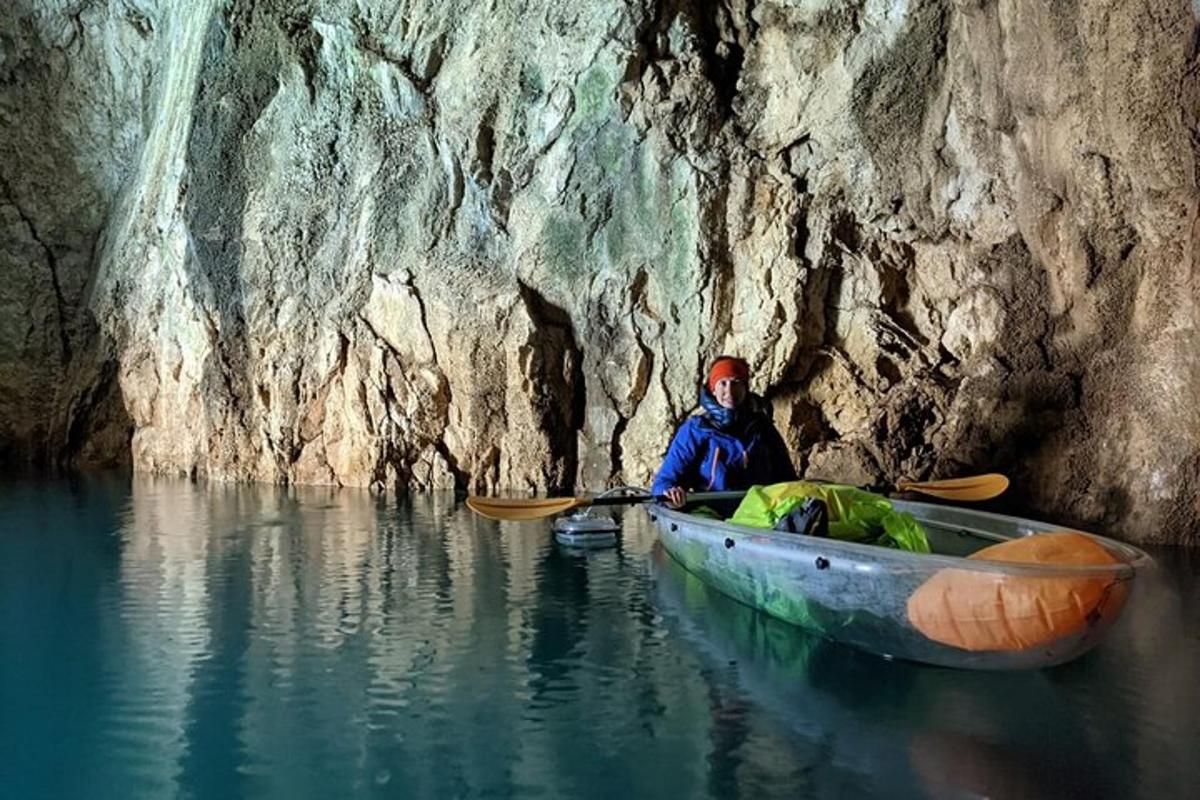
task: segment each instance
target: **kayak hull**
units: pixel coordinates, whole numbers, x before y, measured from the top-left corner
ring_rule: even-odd
[[[676,561],[717,590],[749,606],[833,640],[888,657],[959,668],[998,670],[1043,668],[1070,661],[1096,646],[1120,615],[1137,570],[1150,562],[1148,556],[1136,548],[1100,537],[1088,536],[1114,555],[1115,564],[1086,567],[1007,563],[969,559],[964,556],[984,546],[1061,528],[1030,520],[925,503],[892,501],[897,509],[913,514],[925,526],[937,555],[919,554],[882,547],[752,528],[657,507],[651,511],[665,549]],[[1086,582],[1110,585],[1101,614],[1090,610],[1081,626],[1028,647],[975,651],[933,640],[914,625],[908,602],[921,587],[948,574],[964,576],[985,589]]]

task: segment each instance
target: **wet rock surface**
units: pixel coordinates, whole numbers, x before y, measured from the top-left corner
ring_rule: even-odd
[[[1000,469],[1014,477],[1014,500],[1032,512],[1139,541],[1200,541],[1200,431],[1194,269],[1196,230],[1196,16],[1188,4],[861,1],[496,3],[15,0],[0,11],[0,452],[10,464],[113,465],[218,478],[403,488],[584,489],[649,481],[675,427],[691,410],[706,361],[724,351],[748,357],[800,467],[815,476],[869,484]]]

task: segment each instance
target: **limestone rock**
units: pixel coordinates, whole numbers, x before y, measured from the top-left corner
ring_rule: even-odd
[[[799,466],[820,477],[867,484],[995,470],[1011,473],[1016,500],[1048,517],[1143,541],[1200,541],[1200,447],[1195,288],[1197,79],[1194,10],[1186,4],[833,0],[433,3],[329,0],[318,5],[234,0],[15,0],[0,10],[0,457],[13,464],[114,465],[224,479],[406,488],[541,491],[648,483],[676,425],[693,410],[706,361],[725,351],[748,357]]]

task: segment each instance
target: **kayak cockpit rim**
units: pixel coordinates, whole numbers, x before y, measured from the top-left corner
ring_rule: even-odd
[[[651,517],[675,526],[684,526],[714,536],[737,536],[769,542],[770,546],[806,551],[818,548],[832,555],[841,554],[852,560],[866,552],[875,559],[887,561],[900,568],[907,564],[924,571],[937,566],[1033,577],[1100,575],[1131,579],[1136,571],[1152,563],[1150,556],[1136,547],[1088,532],[1027,519],[968,509],[907,501],[892,501],[895,508],[912,514],[925,527],[934,527],[953,533],[961,530],[998,543],[1042,532],[1065,531],[1082,534],[1096,541],[1121,559],[1122,563],[1106,565],[1082,565],[1038,564],[994,561],[934,553],[920,553],[855,542],[809,536],[741,525],[722,520],[693,515],[661,505],[646,506]],[[929,511],[952,509],[961,516],[973,518],[977,524],[967,526],[928,518]],[[995,529],[1010,529],[1012,534],[997,533]]]

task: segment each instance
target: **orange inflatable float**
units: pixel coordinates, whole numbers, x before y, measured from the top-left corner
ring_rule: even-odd
[[[947,567],[929,578],[908,598],[907,618],[919,631],[932,640],[970,651],[1021,651],[1077,633],[1121,610],[1127,589],[1117,573],[1091,572],[1074,576],[1065,570],[1042,576],[1019,572],[1008,573]],[[1077,532],[1057,531],[1023,537],[988,547],[973,554],[968,559],[1021,564],[1070,567],[1119,565],[1123,562],[1095,540]]]

